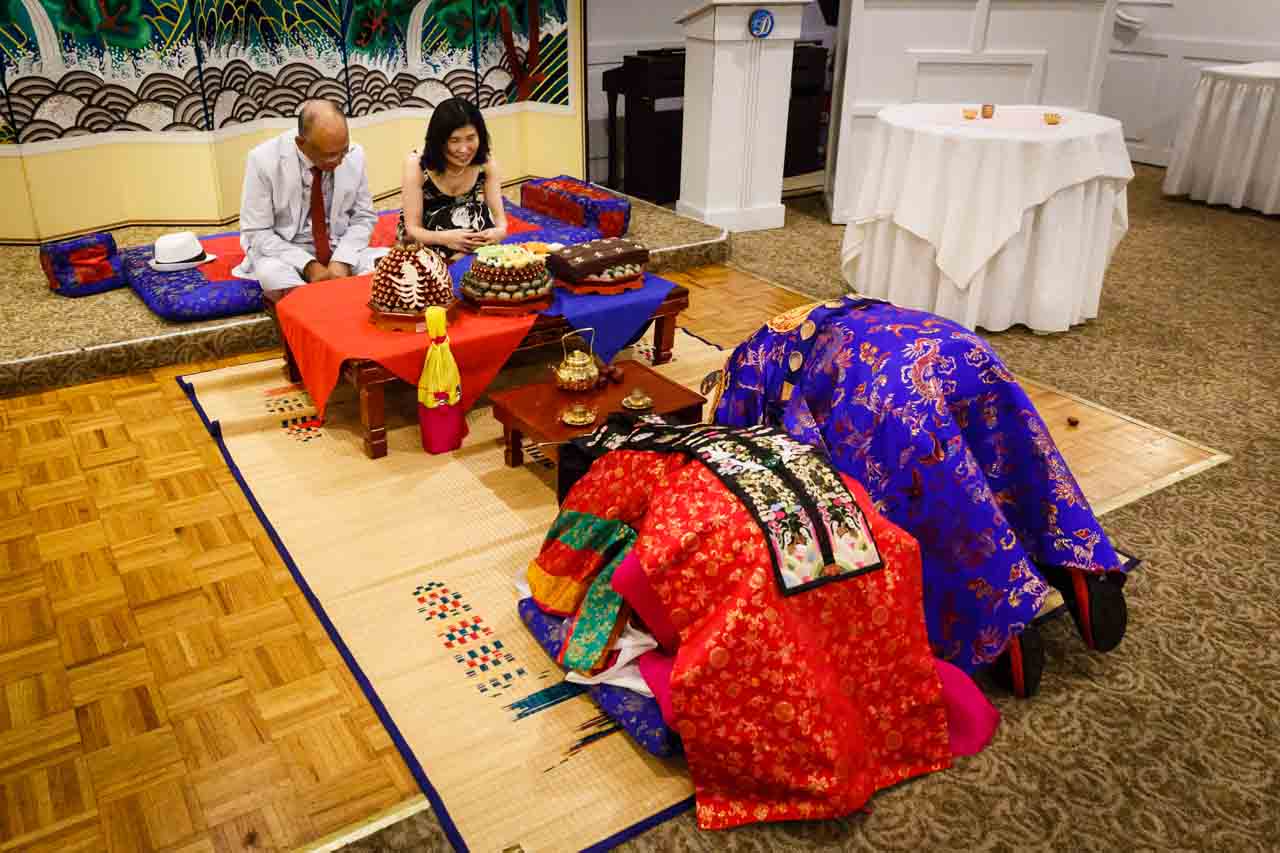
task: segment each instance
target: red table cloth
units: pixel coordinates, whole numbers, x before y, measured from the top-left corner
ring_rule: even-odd
[[[370,359],[408,383],[417,384],[425,361],[428,339],[424,334],[384,331],[371,325],[368,305],[372,277],[367,275],[314,284],[296,289],[276,305],[280,326],[319,416],[323,417],[330,396],[339,379],[343,361]],[[475,403],[531,329],[538,315],[507,317],[477,314],[460,309],[449,325],[450,344],[461,375],[463,412]]]

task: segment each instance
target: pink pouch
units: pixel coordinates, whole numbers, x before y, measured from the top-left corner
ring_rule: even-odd
[[[616,569],[611,580],[611,586],[632,608],[649,629],[663,650],[672,655],[679,646],[679,634],[670,620],[665,607],[652,588],[640,563],[633,550]]]
[[[468,431],[464,413],[460,404],[440,406],[429,409],[419,402],[418,413],[423,449],[432,454],[448,453],[459,448]]]

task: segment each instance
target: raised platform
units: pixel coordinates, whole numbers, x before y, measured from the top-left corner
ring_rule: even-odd
[[[170,323],[154,315],[131,290],[125,289],[72,300],[51,293],[39,265],[36,247],[0,247],[0,324],[7,332],[0,340],[0,397],[8,397],[181,363],[221,358],[278,347],[277,329],[266,313],[191,323]],[[728,237],[723,231],[633,197],[630,236],[651,247],[650,270],[656,273],[678,271],[725,261],[729,254]],[[157,236],[180,228],[125,227],[111,232],[121,247],[153,243]],[[377,204],[380,210],[399,208],[399,194]],[[507,195],[518,201],[519,185],[508,188]],[[234,222],[222,230],[235,230]]]

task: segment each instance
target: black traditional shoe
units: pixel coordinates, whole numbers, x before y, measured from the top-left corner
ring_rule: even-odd
[[[1019,698],[1029,698],[1038,692],[1045,664],[1045,649],[1038,627],[1029,626],[1019,635],[1011,639],[1004,652],[996,660],[991,669],[992,678],[998,685],[1010,690]]]
[[[1060,591],[1078,629],[1087,646],[1095,651],[1108,652],[1119,646],[1127,626],[1127,607],[1123,593],[1124,575],[1083,571],[1078,569],[1052,566],[1038,566],[1046,581]]]

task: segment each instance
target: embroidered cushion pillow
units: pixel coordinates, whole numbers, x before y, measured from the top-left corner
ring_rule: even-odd
[[[127,283],[114,239],[110,234],[102,232],[41,245],[39,253],[41,265],[45,273],[52,291],[62,296],[79,297],[120,288]]]

